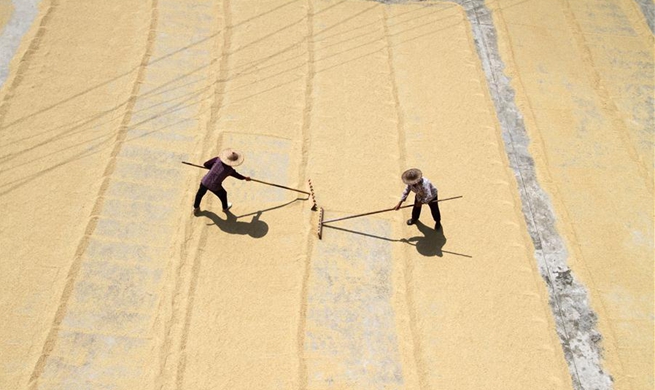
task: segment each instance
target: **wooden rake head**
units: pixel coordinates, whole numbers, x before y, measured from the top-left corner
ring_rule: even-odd
[[[319,220],[318,224],[317,233],[319,239],[322,239],[323,222],[324,218],[324,210],[325,209],[321,208],[319,210]]]
[[[319,218],[317,232],[318,238],[320,239],[322,238],[322,234],[324,214],[324,209],[318,207],[313,186],[311,179],[308,179],[308,182],[310,190],[310,196],[312,200],[313,205],[311,209],[313,211],[319,210]]]
[[[322,235],[323,225],[326,223],[331,223],[345,220],[367,216],[382,213],[393,211],[398,209],[395,207],[390,208],[368,212],[354,215],[351,215],[334,219],[324,220],[324,212],[323,208],[320,208],[318,226],[317,230],[318,238],[322,240]],[[456,196],[454,197],[430,201],[430,203],[442,202],[445,201],[462,198],[464,196]],[[407,205],[401,206],[399,208],[403,208],[414,207],[414,204]]]
[[[310,196],[312,200],[313,205],[311,209],[312,211],[316,211],[318,208],[316,200],[315,195],[314,189],[312,184],[311,179],[308,179],[308,182],[310,190]]]

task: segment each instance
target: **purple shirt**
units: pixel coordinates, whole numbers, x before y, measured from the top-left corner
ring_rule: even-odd
[[[223,163],[218,157],[214,157],[203,164],[205,167],[210,169],[208,173],[202,178],[201,183],[211,191],[218,191],[222,189],[222,183],[229,175],[240,180],[244,180],[246,178],[241,175],[232,167]]]

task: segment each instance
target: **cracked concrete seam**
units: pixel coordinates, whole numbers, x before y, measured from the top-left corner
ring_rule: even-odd
[[[515,101],[515,93],[504,71],[505,66],[498,48],[496,31],[491,11],[482,0],[453,0],[463,7],[471,26],[476,48],[482,64],[501,129],[506,152],[517,181],[524,217],[535,248],[535,257],[541,274],[547,285],[550,306],[555,320],[556,328],[575,390],[590,389],[604,390],[613,388],[613,379],[602,367],[602,336],[596,328],[597,316],[589,305],[589,298],[585,287],[577,281],[567,263],[568,254],[563,240],[555,228],[556,217],[548,196],[537,180],[534,161],[529,152],[528,147],[530,142],[521,113]],[[410,0],[373,0],[386,4],[417,2]]]

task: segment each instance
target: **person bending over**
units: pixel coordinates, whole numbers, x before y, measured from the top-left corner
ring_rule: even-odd
[[[227,198],[227,191],[223,188],[222,183],[229,175],[240,180],[251,181],[250,177],[239,174],[234,168],[242,164],[244,159],[243,154],[230,148],[223,150],[218,156],[206,161],[203,165],[210,170],[202,179],[195,198],[194,207],[194,215],[200,213],[200,204],[203,197],[208,190],[215,194],[221,201],[223,211],[228,211],[232,205]]]
[[[402,174],[402,179],[406,187],[399,202],[394,209],[399,210],[402,204],[407,198],[410,191],[416,194],[412,211],[412,215],[411,219],[407,220],[407,225],[413,225],[418,221],[423,204],[428,204],[431,210],[431,213],[435,222],[435,230],[441,229],[441,217],[438,204],[438,192],[434,185],[426,178],[422,176],[422,173],[419,169],[413,168],[406,171]]]

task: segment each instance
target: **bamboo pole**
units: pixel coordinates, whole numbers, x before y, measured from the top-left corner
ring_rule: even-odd
[[[277,184],[271,183],[256,179],[252,178],[251,177],[251,181],[252,181],[267,185],[284,189],[301,193],[308,195],[311,195],[310,192],[305,191],[288,187]]]
[[[257,182],[262,184],[280,188],[305,194],[311,196],[310,192],[297,189],[288,187],[281,185],[264,181],[252,178],[251,177],[251,181]],[[182,163],[188,165],[204,169],[210,169],[204,166],[191,163],[184,161],[182,161]]]
[[[380,210],[354,215],[334,219],[322,221],[322,224],[346,220],[349,219],[361,217],[385,212],[394,211],[395,207],[391,208]],[[464,196],[457,196],[455,197],[446,198],[437,200],[436,202],[441,202],[461,198]],[[404,208],[413,207],[415,204],[410,204],[399,207]]]

